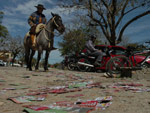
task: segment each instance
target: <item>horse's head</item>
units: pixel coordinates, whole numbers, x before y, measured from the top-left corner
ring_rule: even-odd
[[[55,27],[61,34],[65,31],[65,28],[62,22],[62,21],[61,17],[57,14],[55,14],[51,13],[53,17],[52,19]]]

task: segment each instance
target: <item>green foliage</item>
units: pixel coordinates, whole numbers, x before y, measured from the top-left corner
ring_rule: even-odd
[[[3,13],[4,15],[4,13],[0,11],[0,37],[4,37],[4,38],[8,35],[8,31],[6,27],[2,25]],[[1,38],[0,40],[1,42]]]
[[[56,63],[51,67],[56,68],[60,67],[61,64],[60,63]]]
[[[0,11],[0,25],[2,23],[3,15],[4,13]]]
[[[131,46],[129,47],[134,47],[134,48],[138,46],[138,43],[128,43],[126,46],[126,47]]]
[[[85,36],[86,38],[86,34],[82,31],[84,30],[78,29],[77,30],[73,30],[66,33],[63,38],[63,41],[59,43],[59,45],[61,48],[60,50],[62,54],[62,56],[67,55],[75,54],[81,51],[84,47],[86,41]]]
[[[126,49],[129,45],[129,47],[134,48],[135,48],[134,50],[133,48],[134,52],[142,51],[146,49],[147,48],[143,45],[141,45],[137,43],[128,43],[128,45],[126,45]]]
[[[61,50],[61,54],[62,56],[69,55],[73,55],[80,52],[84,49],[86,41],[88,40],[90,35],[93,34],[96,36],[97,36],[96,44],[100,44],[101,42],[101,33],[99,33],[99,31],[95,28],[97,27],[78,27],[80,28],[70,30],[67,32],[65,34],[63,38],[63,41],[59,43],[60,48],[61,46],[60,52]]]
[[[4,38],[8,35],[8,31],[6,27],[2,25],[0,25],[0,37],[4,37]]]

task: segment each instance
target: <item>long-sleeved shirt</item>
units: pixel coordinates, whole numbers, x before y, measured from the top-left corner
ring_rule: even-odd
[[[44,14],[40,14],[36,11],[37,12],[32,13],[30,17],[28,18],[28,22],[31,27],[34,23],[36,25],[40,23],[46,24],[46,18]]]
[[[86,43],[87,52],[90,53],[97,51],[99,49],[95,49],[94,45],[92,41],[93,40],[88,40]]]

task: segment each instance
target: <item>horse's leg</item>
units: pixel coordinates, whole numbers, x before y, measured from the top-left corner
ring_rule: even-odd
[[[44,65],[44,69],[45,71],[48,70],[48,60],[50,51],[48,50],[46,50],[45,61]]]
[[[29,70],[32,71],[32,60],[35,53],[35,50],[32,50],[29,61]]]
[[[27,67],[28,69],[29,67],[29,62],[30,50],[29,48],[25,48],[25,60]]]
[[[41,58],[42,51],[40,50],[38,51],[37,62],[35,68],[35,70],[38,70],[39,68],[39,62]]]

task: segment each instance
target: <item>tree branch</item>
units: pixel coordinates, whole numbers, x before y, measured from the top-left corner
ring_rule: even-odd
[[[105,28],[107,29],[108,25],[107,24],[106,18],[105,20],[103,13],[99,10],[97,10],[97,9],[93,7],[93,9],[96,13],[97,11],[97,14],[101,16],[102,20],[104,23]]]
[[[100,21],[95,18],[94,19],[93,13],[93,9],[94,9],[92,5],[92,0],[89,0],[89,2],[90,8],[89,6],[90,10],[90,14],[89,17],[95,22],[99,24],[103,32],[106,37],[109,37],[109,35],[107,31],[104,27]]]
[[[122,36],[124,31],[127,27],[129,25],[136,20],[142,17],[148,15],[146,14],[150,14],[150,10],[148,11],[147,11],[133,18],[125,24],[121,30],[117,41],[119,42],[117,43],[120,43],[122,39]]]
[[[116,23],[115,28],[117,28],[117,27],[121,21],[124,16],[125,9],[128,4],[129,0],[126,0],[126,1],[122,9],[121,14],[121,15]]]
[[[109,12],[111,12],[108,5],[106,4],[104,0],[101,0],[104,5]]]
[[[124,13],[124,15],[125,15],[136,9],[145,5],[147,3],[144,3],[140,4],[140,5],[133,8]]]

